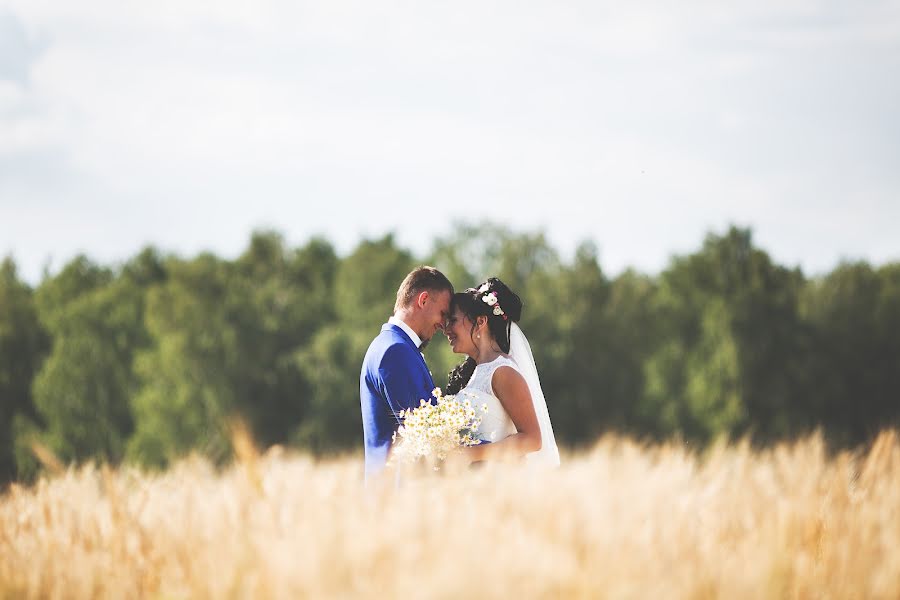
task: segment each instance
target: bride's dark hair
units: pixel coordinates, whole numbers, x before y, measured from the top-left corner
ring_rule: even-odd
[[[510,328],[512,323],[521,320],[522,300],[498,278],[492,277],[476,288],[469,288],[452,296],[451,305],[451,314],[458,308],[473,324],[469,335],[473,337],[477,317],[486,316],[489,330],[503,353],[508,353],[510,348]],[[446,394],[456,394],[469,382],[476,365],[475,359],[469,357],[449,373]],[[490,306],[483,298],[492,294],[496,295],[497,303]],[[501,314],[496,314],[495,306],[500,306]]]

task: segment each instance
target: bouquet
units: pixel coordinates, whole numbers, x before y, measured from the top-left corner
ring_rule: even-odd
[[[459,447],[479,445],[480,441],[474,437],[482,420],[468,396],[462,400],[453,395],[443,395],[439,387],[431,393],[437,402],[433,403],[422,399],[418,407],[401,411],[398,416],[402,419],[402,424],[394,434],[390,463],[408,463],[422,457],[443,461],[451,451]],[[487,405],[482,405],[481,410],[482,414],[487,411]]]

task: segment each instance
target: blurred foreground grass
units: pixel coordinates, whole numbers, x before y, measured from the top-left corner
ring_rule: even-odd
[[[900,598],[900,443],[895,432],[884,432],[867,450],[829,457],[819,436],[757,452],[745,444],[717,446],[701,457],[677,445],[642,446],[623,438],[605,437],[588,453],[564,456],[564,467],[549,473],[524,473],[508,467],[479,469],[462,474],[408,478],[400,485],[362,487],[358,457],[317,462],[306,456],[271,453],[260,457],[240,431],[235,446],[240,460],[221,473],[201,459],[188,459],[161,475],[93,467],[65,470],[28,488],[13,486],[0,498],[0,598],[208,598],[386,597],[795,598]]]

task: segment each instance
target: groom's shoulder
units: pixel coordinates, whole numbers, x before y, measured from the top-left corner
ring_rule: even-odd
[[[369,355],[377,355],[380,360],[389,357],[395,357],[408,355],[414,355],[415,351],[403,332],[398,328],[387,325],[382,328],[380,333],[374,338],[369,348]]]
[[[382,352],[395,345],[407,345],[405,336],[399,329],[390,325],[386,324],[370,343],[369,351],[380,351]]]

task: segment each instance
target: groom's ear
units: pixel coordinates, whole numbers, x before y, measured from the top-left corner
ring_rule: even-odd
[[[418,307],[423,308],[425,304],[429,297],[429,292],[426,290],[420,293],[416,298],[416,303]]]

